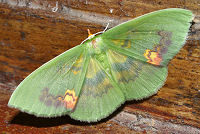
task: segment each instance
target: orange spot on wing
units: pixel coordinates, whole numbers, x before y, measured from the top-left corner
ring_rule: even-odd
[[[64,99],[63,100],[67,109],[74,109],[75,106],[78,98],[75,94],[75,91],[73,90],[67,90],[65,93]]]
[[[72,71],[75,75],[79,73],[81,71],[76,71],[72,70]]]
[[[145,58],[148,59],[147,62],[155,65],[160,65],[160,64],[162,60],[162,59],[159,54],[160,53],[147,49],[144,54]]]

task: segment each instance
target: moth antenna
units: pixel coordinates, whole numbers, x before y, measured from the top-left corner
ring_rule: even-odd
[[[108,22],[105,29],[102,31],[105,32],[107,30],[110,23]]]
[[[82,44],[90,38],[88,36],[86,39],[82,41],[80,45]]]
[[[93,38],[95,35],[103,33],[107,30],[110,23],[107,23],[107,24],[104,30],[96,33],[95,34],[91,34],[90,30],[88,29],[87,28],[88,33],[88,37],[84,40],[82,41],[80,45],[82,44],[89,39]]]
[[[109,23],[108,23],[106,27],[103,31],[98,32],[92,35],[96,36],[95,35],[103,33],[108,29]]]

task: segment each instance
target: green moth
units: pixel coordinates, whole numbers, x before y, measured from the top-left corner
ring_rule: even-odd
[[[108,30],[97,36],[92,36],[83,43],[65,52],[41,66],[22,81],[12,95],[8,103],[8,106],[20,109],[22,111],[41,117],[54,117],[64,115],[68,115],[72,118],[77,120],[91,122],[97,121],[108,116],[127,100],[139,100],[150,96],[157,93],[158,89],[162,87],[167,77],[167,64],[180,49],[183,46],[186,39],[193,16],[192,12],[188,10],[172,8],[172,9],[159,10],[142,16],[119,25]]]

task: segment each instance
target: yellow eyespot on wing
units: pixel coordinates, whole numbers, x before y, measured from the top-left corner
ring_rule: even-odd
[[[147,49],[147,51],[146,49],[144,55],[147,60],[148,58],[147,62],[155,65],[160,65],[160,64],[162,60],[162,59],[159,54],[158,52],[150,50],[151,49]]]
[[[64,101],[65,105],[67,109],[74,109],[75,106],[77,102],[78,97],[76,95],[74,89],[72,90],[67,90],[65,93],[64,99],[61,101]]]

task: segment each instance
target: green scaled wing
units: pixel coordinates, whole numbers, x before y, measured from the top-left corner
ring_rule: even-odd
[[[125,101],[134,99],[136,100],[145,98],[155,94],[164,83],[167,76],[167,64],[184,44],[193,16],[190,10],[178,9],[166,9],[147,14],[117,26],[103,33],[88,40],[83,44],[69,50],[43,65],[26,78],[17,88],[12,95],[8,105],[12,107],[18,108],[23,111],[34,114],[37,116],[44,116],[51,117],[66,114],[75,119],[88,122],[97,121],[108,116]]]
[[[180,49],[184,45],[188,32],[188,30],[191,24],[190,23],[193,18],[192,12],[188,10],[172,8],[173,9],[168,9],[156,11],[139,17],[117,26],[109,30],[102,35],[102,37],[107,45],[111,48],[124,54],[132,57],[136,59],[150,63],[156,65],[160,65],[165,66],[173,57]]]
[[[108,116],[110,114],[125,101],[125,98],[123,93],[117,83],[113,81],[111,77],[109,76],[108,72],[105,68],[105,65],[101,64],[101,62],[98,57],[105,58],[105,56],[103,53],[97,56],[91,56],[86,75],[81,92],[80,97],[77,103],[77,105],[74,111],[75,112],[70,113],[70,116],[75,119],[82,120],[90,122],[93,121],[97,121]]]
[[[8,106],[20,109],[21,110],[33,114],[37,116],[48,117],[58,116],[66,114],[74,109],[80,92],[86,71],[87,67],[87,58],[85,53],[84,46],[80,45],[67,51],[48,62],[33,72],[16,88],[9,101]]]
[[[193,16],[190,11],[181,9],[165,9],[167,10],[162,10],[145,15],[117,26],[94,38],[87,42],[86,46],[90,57],[90,61],[80,97],[74,112],[70,113],[71,118],[87,121],[96,121],[106,117],[111,113],[121,104],[125,101],[134,99],[136,100],[148,97],[154,94],[161,88],[165,81],[167,76],[167,63],[179,50],[184,44]]]
[[[167,76],[167,64],[180,49],[184,45],[193,16],[192,12],[188,10],[180,9],[166,9],[150,13],[129,21],[119,25],[109,30],[103,34],[101,38],[108,48],[107,54],[112,72],[112,76],[118,84],[120,88],[123,92],[127,100],[136,99],[142,99],[150,96],[156,93],[158,90],[164,83]]]
[[[140,61],[133,58],[132,57],[123,55],[115,51],[111,50],[110,49],[107,53],[110,62],[112,74],[118,84],[118,85],[123,92],[127,100],[135,99],[136,100],[145,98],[150,96],[154,94],[158,91],[158,89],[162,87],[164,83],[167,76],[167,67],[162,67],[151,65],[151,64]]]

